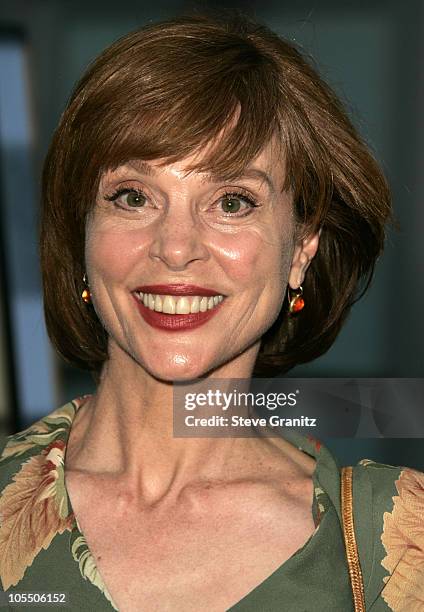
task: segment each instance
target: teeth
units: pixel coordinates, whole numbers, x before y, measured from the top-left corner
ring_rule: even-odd
[[[176,301],[173,297],[166,295],[163,301],[162,312],[163,312],[167,314],[175,314],[176,306]],[[144,300],[143,298],[143,302],[144,304]]]
[[[209,297],[203,296],[185,296],[157,295],[139,292],[135,295],[143,304],[151,310],[168,314],[187,314],[192,313],[205,312],[215,307],[223,301],[224,295],[218,295]]]
[[[189,301],[187,297],[180,297],[177,302],[176,307],[176,314],[189,314],[190,312],[190,305]]]
[[[200,301],[200,305],[199,308],[200,312],[204,312],[207,310],[208,306],[208,301],[206,297],[202,297]]]
[[[197,296],[195,296],[192,300],[190,311],[192,313],[197,313],[199,312],[200,302],[200,298]]]

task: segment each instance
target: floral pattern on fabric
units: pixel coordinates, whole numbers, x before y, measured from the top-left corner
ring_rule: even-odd
[[[67,499],[64,487],[63,463],[65,443],[60,439],[51,443],[37,455],[24,462],[21,469],[13,478],[12,482],[3,491],[0,501],[0,574],[4,589],[17,584],[42,548],[47,549],[55,535],[71,529],[73,517],[68,515]]]
[[[1,457],[2,462],[8,459],[21,455],[37,446],[45,447],[59,437],[67,436],[79,404],[83,402],[84,398],[67,404],[50,415],[35,423],[25,430],[10,437]]]
[[[95,565],[85,539],[79,531],[73,512],[69,507],[64,475],[64,460],[69,433],[76,413],[86,399],[85,395],[65,405],[18,434],[10,436],[1,456],[0,463],[7,463],[16,457],[23,457],[21,468],[13,477],[12,482],[5,487],[0,495],[0,577],[4,590],[15,585],[23,578],[25,572],[42,549],[47,549],[55,536],[66,531],[78,534],[72,546],[73,558],[78,564],[82,577],[90,582],[99,589],[116,609]]]
[[[321,487],[317,486],[315,486],[314,490],[314,494],[317,501],[318,516],[318,520],[319,522],[321,518],[326,509],[327,497],[325,492]]]
[[[98,571],[93,558],[86,542],[85,538],[81,533],[80,529],[73,531],[72,538],[72,543],[71,550],[74,560],[78,563],[81,575],[84,579],[89,581],[101,591],[111,604],[114,609],[118,610],[111,597]]]
[[[424,608],[424,474],[412,469],[404,469],[395,483],[398,493],[393,499],[394,505],[392,511],[384,513],[384,526],[381,538],[386,554],[381,563],[391,574],[384,579],[386,585],[382,592],[382,596],[393,612],[422,612]]]

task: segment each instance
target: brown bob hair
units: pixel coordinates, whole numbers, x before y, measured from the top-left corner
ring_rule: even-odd
[[[297,220],[305,234],[321,229],[320,247],[308,270],[303,287],[306,306],[296,317],[288,317],[286,305],[263,337],[254,374],[272,376],[321,355],[332,345],[352,305],[368,288],[377,258],[383,248],[385,224],[390,215],[390,194],[381,170],[349,119],[339,99],[294,45],[280,38],[267,27],[241,15],[221,16],[186,16],[144,27],[116,41],[94,61],[76,87],[55,133],[46,158],[43,176],[41,235],[41,253],[46,321],[50,337],[61,355],[73,365],[99,373],[107,357],[107,335],[93,308],[82,301],[86,217],[95,203],[101,173],[133,159],[150,160],[164,158],[171,163],[206,148],[238,112],[238,120],[227,129],[216,147],[209,147],[194,169],[230,177],[246,167],[274,135],[279,138],[286,160],[285,189],[291,189]]]

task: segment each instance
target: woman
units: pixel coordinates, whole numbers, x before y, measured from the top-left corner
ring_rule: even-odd
[[[330,453],[317,442],[294,433],[290,439],[257,437],[179,438],[173,436],[173,382],[249,379],[253,374],[275,374],[317,357],[330,347],[358,294],[367,287],[383,243],[385,226],[390,210],[388,190],[383,176],[334,95],[295,48],[260,25],[241,19],[189,17],[151,25],[121,39],[100,55],[76,87],[49,149],[44,172],[41,249],[47,325],[54,344],[65,359],[98,375],[97,393],[71,402],[9,440],[2,454],[0,578],[7,593],[43,593],[51,599],[64,592],[71,610],[354,610],[342,530],[339,471]],[[418,610],[423,603],[422,570],[423,538],[416,511],[423,508],[423,495],[408,503],[424,483],[420,473],[365,462],[354,470],[354,514],[367,610]]]

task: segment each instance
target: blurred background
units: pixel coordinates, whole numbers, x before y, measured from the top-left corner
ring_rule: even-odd
[[[99,52],[122,35],[146,23],[170,17],[197,8],[240,8],[272,27],[279,34],[300,45],[345,102],[353,120],[379,160],[391,184],[399,230],[390,232],[385,253],[378,264],[372,289],[353,310],[349,320],[332,349],[315,362],[295,369],[289,376],[304,377],[385,377],[422,378],[424,374],[424,218],[423,195],[424,130],[422,120],[424,101],[422,66],[424,55],[424,4],[421,0],[368,2],[302,1],[197,2],[122,0],[118,2],[70,0],[2,0],[0,15],[0,430],[6,434],[19,430],[69,400],[95,389],[90,375],[68,367],[53,353],[46,335],[43,317],[37,247],[39,195],[42,163],[53,132],[76,81]],[[424,469],[424,439],[334,439],[325,441],[345,465],[365,456],[384,462]]]

